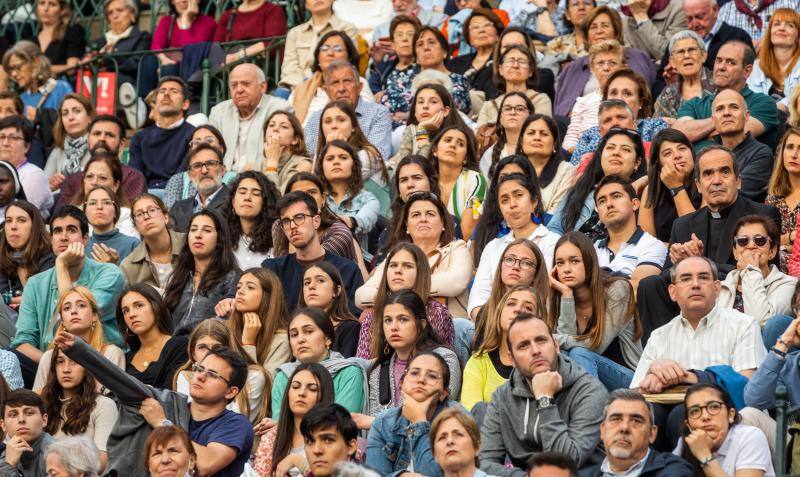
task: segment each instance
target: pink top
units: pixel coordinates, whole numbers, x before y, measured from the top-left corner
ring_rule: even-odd
[[[212,41],[216,27],[216,23],[212,16],[202,15],[198,16],[188,29],[184,30],[179,28],[174,16],[167,15],[161,18],[154,32],[151,47],[152,49],[157,50],[168,48],[179,48],[191,44]],[[168,45],[167,42],[171,23],[172,25],[172,32]]]

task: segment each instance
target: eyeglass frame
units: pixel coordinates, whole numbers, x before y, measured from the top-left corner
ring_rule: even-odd
[[[723,408],[727,408],[727,405],[722,401],[718,401],[710,401],[704,405],[698,405],[692,406],[687,408],[686,413],[687,418],[695,419],[702,418],[703,410],[705,409],[709,416],[713,416],[717,415],[721,412]],[[714,412],[708,407],[712,405],[719,405],[719,409]],[[693,410],[699,411],[698,415],[694,417],[691,416]]]
[[[771,244],[772,240],[769,236],[766,236],[762,234],[756,234],[752,236],[744,235],[733,236],[733,245],[740,247],[747,247],[752,241],[757,247],[762,247],[768,244]],[[738,242],[743,239],[748,240],[743,244]],[[758,241],[764,239],[764,243],[760,244],[759,245]]]
[[[208,377],[212,378],[216,380],[221,380],[225,382],[229,386],[227,387],[232,387],[232,385],[228,379],[222,376],[218,373],[212,370],[207,369],[199,363],[194,363],[190,369],[192,373],[197,374],[202,374]]]
[[[503,266],[512,267],[518,264],[521,271],[522,270],[536,270],[538,266],[538,261],[515,257],[510,256],[506,256],[501,258],[501,263]],[[532,263],[531,269],[526,269],[523,265],[523,260],[528,261]],[[508,261],[510,263],[505,263]]]
[[[151,219],[154,215],[151,211],[155,210],[162,215],[166,213],[159,207],[157,206],[153,206],[146,209],[140,211],[136,213],[132,213],[131,215],[134,221],[140,221],[146,217]]]
[[[291,217],[281,218],[278,219],[279,224],[282,229],[290,228],[292,224],[296,227],[301,227],[305,222],[307,216],[313,219],[316,215],[302,213],[298,213]],[[302,216],[302,220],[297,218]]]
[[[208,170],[219,167],[223,165],[222,161],[215,159],[201,162],[196,162],[192,164],[188,165],[187,169],[197,172],[201,172],[204,166]]]

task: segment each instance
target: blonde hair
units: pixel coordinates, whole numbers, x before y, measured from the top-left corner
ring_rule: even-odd
[[[54,321],[58,323],[55,332],[63,331],[72,332],[64,326],[64,322],[61,318],[61,311],[65,301],[73,293],[77,294],[88,303],[94,316],[88,342],[91,347],[96,350],[102,352],[108,344],[105,339],[102,324],[100,320],[100,309],[92,293],[88,288],[81,286],[76,286],[67,290],[61,294],[57,303]],[[51,342],[50,347],[54,346]]]
[[[601,40],[591,46],[588,52],[590,66],[597,54],[608,53],[615,54],[620,58],[621,62],[625,62],[625,49],[617,40],[611,39],[609,40]]]
[[[476,327],[475,338],[481,340],[477,349],[474,355],[479,356],[491,352],[500,348],[502,343],[503,335],[500,323],[500,316],[507,302],[512,294],[521,291],[527,291],[534,297],[535,305],[534,315],[543,317],[542,312],[544,304],[544,300],[531,285],[519,285],[511,286],[502,297],[490,313],[487,313],[484,318]]]
[[[33,67],[32,73],[32,77],[36,83],[36,87],[43,85],[48,79],[52,77],[51,64],[49,60],[42,52],[39,46],[34,42],[27,40],[22,40],[17,42],[3,54],[2,62],[4,70],[8,73],[10,69],[10,59],[15,56],[23,60],[24,63],[31,63]]]

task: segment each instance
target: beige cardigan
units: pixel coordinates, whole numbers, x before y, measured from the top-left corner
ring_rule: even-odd
[[[776,266],[772,265],[769,273],[765,278],[761,271],[751,265],[742,270],[734,269],[727,274],[725,280],[721,282],[721,288],[718,298],[717,303],[720,308],[733,308],[736,292],[736,288],[741,274],[742,282],[742,296],[744,313],[757,319],[762,328],[770,317],[781,314],[792,315],[791,302],[797,282],[796,278],[780,272]]]
[[[562,200],[564,199],[571,188],[575,179],[576,171],[576,166],[566,161],[562,161],[559,165],[554,177],[552,181],[545,187],[541,188],[542,205],[543,209],[546,214],[554,214]]]
[[[466,309],[468,288],[472,275],[473,259],[465,241],[456,239],[449,244],[439,247],[436,252],[428,260],[432,268],[430,296],[446,298],[446,304],[453,318],[469,318]],[[386,264],[385,260],[374,269],[370,277],[355,293],[355,300],[356,306],[363,309],[374,304],[381,278]]]

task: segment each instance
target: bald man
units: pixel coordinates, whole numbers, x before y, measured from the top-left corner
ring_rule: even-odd
[[[711,137],[713,141],[726,147],[732,151],[740,172],[741,184],[740,192],[748,198],[762,203],[766,196],[766,188],[771,173],[773,158],[770,148],[753,138],[752,134],[746,130],[746,126],[750,116],[743,95],[731,88],[719,91],[712,102],[711,116],[717,136]]]
[[[229,75],[230,99],[213,106],[209,116],[210,123],[221,131],[227,148],[224,158],[225,167],[230,171],[239,172],[249,169],[265,172],[264,141],[263,124],[270,115],[277,111],[292,111],[291,105],[285,100],[266,94],[267,84],[264,71],[252,63],[244,63],[235,67]]]

